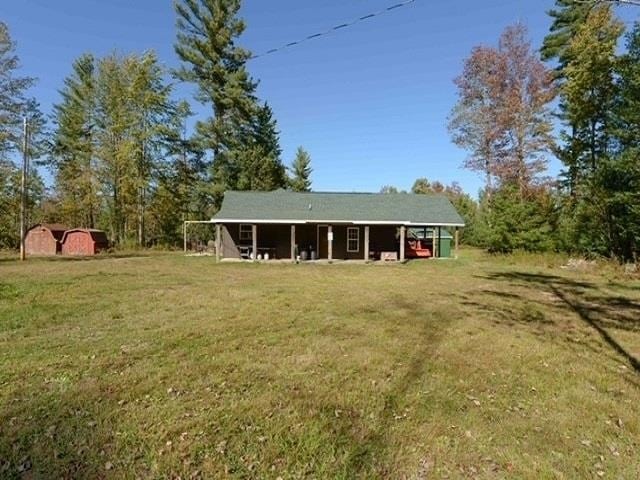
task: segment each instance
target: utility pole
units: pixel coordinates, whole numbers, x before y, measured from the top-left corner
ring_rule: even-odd
[[[28,157],[28,127],[27,118],[25,117],[23,121],[23,163],[22,167],[21,190],[20,226],[20,257],[21,261],[26,260],[25,237],[26,235],[26,221],[27,199],[27,189]]]

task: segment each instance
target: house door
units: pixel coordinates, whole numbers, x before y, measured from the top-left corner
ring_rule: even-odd
[[[328,225],[319,225],[317,231],[318,258],[323,259],[328,259]]]

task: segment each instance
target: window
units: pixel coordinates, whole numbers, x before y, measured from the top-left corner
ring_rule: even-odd
[[[355,252],[359,252],[359,235],[360,229],[357,227],[347,227],[347,252],[353,253]]]
[[[253,226],[249,224],[240,224],[239,236],[241,242],[252,242],[253,238]]]

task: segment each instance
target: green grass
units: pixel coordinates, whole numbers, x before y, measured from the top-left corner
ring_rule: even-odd
[[[625,277],[609,265],[589,273],[559,269],[562,259],[552,256],[493,257],[466,250],[458,261],[414,262],[404,265],[359,265],[215,264],[212,259],[166,254],[85,260],[32,260],[25,264],[0,258],[0,478],[566,478],[638,478],[640,474],[640,282]]]

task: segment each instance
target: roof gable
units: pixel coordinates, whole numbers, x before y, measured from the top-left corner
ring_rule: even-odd
[[[34,225],[28,229],[28,232],[38,228],[47,230],[56,240],[61,240],[64,234],[67,229],[67,227],[61,224],[51,223],[52,224],[46,223],[40,223]]]
[[[71,229],[66,231],[62,239],[62,243],[66,242],[67,237],[75,233],[80,233],[89,235],[93,241],[100,243],[109,243],[105,232],[101,230],[96,229],[82,228]]]
[[[464,226],[464,222],[446,196],[439,195],[353,193],[317,192],[295,192],[279,190],[270,192],[244,191],[226,191],[221,210],[214,216],[213,221],[230,223],[253,222],[257,223],[282,222],[302,223],[307,222],[382,223],[455,226]]]

